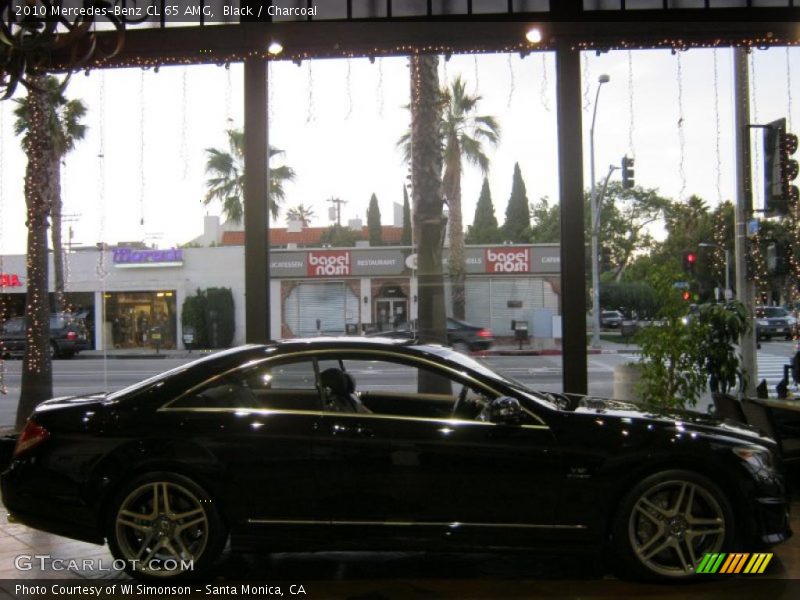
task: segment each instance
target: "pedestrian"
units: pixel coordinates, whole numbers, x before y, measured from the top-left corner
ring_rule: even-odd
[[[791,369],[793,384],[794,389],[797,389],[800,382],[800,343],[795,347],[796,351],[791,361]]]

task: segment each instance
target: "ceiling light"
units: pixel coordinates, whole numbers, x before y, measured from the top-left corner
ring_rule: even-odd
[[[281,54],[283,50],[283,45],[276,41],[272,41],[268,47],[268,53],[274,56]]]
[[[536,44],[541,42],[542,38],[541,31],[537,28],[534,27],[527,31],[525,36],[528,42]]]

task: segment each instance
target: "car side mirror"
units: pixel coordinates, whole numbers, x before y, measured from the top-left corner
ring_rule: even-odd
[[[517,425],[523,423],[525,419],[525,413],[518,399],[508,396],[501,396],[491,401],[490,406],[490,418],[491,422],[513,425]]]

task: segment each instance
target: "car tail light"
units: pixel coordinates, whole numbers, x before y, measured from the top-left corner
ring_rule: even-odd
[[[18,438],[14,449],[13,456],[15,458],[26,451],[39,445],[50,437],[50,433],[43,427],[29,418],[25,427]]]
[[[68,331],[66,337],[69,340],[74,340],[78,339],[78,335],[77,332],[73,331]]]
[[[482,329],[481,329],[477,332],[477,336],[480,337],[486,338],[493,337],[492,332],[491,330],[484,328]]]

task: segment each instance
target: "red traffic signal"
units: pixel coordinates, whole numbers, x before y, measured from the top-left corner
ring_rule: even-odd
[[[683,269],[688,273],[693,274],[695,271],[695,266],[697,262],[697,253],[692,251],[684,252],[683,259]]]
[[[682,295],[683,300],[685,301],[689,301],[691,298],[691,293],[687,290],[685,290]]]

